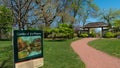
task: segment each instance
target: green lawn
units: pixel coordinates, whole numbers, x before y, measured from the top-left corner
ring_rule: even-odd
[[[0,41],[0,47],[2,48],[3,47],[7,47],[11,45],[13,43],[10,41]]]
[[[88,43],[89,45],[97,49],[98,50],[100,50],[104,52],[109,54],[110,55],[120,58],[120,39],[97,39],[99,40],[95,40]]]
[[[78,55],[74,53],[73,49],[71,48],[70,43],[74,40],[70,40],[58,41],[53,41],[45,40],[44,45],[44,51],[45,65],[43,68],[85,68],[85,66],[81,60],[79,59]]]
[[[70,43],[74,40],[67,40],[55,41],[45,40],[44,43],[44,61],[45,59],[44,63],[44,67],[41,68],[85,68],[85,67],[84,63],[80,60],[77,54],[75,54],[70,45]],[[9,56],[12,56],[9,60],[10,61],[7,61],[5,65],[6,67],[7,68],[12,68],[13,62],[12,49],[11,44],[10,46],[11,42],[12,41],[0,41],[0,65],[0,67],[2,63],[1,62],[6,61],[4,60],[8,59]]]
[[[0,68],[13,68],[13,58],[12,60],[13,54],[11,42],[12,43],[11,41],[0,41]]]

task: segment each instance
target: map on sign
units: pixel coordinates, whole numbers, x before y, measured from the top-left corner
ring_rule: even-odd
[[[42,31],[38,31],[28,30],[30,31],[25,30],[21,31],[19,30],[15,30],[14,33],[14,61],[15,63],[28,61],[31,60],[38,58],[43,58],[43,44],[42,46],[43,42],[43,38]]]
[[[41,42],[41,37],[39,36],[25,36],[23,37],[19,37],[17,38],[18,50],[18,58],[19,60],[31,57],[35,55],[37,55],[41,54],[41,44],[40,46]]]

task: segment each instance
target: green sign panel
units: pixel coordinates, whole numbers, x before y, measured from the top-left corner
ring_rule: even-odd
[[[15,30],[14,33],[14,62],[16,63],[23,62],[39,58],[43,58],[43,35],[42,31],[36,30]]]

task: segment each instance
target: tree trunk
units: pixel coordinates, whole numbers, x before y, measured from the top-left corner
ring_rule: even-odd
[[[112,26],[109,19],[108,21],[107,19],[108,26],[111,30]]]
[[[0,40],[2,37],[2,32],[0,28]]]
[[[63,19],[63,16],[61,16],[61,22],[64,23],[65,23]]]

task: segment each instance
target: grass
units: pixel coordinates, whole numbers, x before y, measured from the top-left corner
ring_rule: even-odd
[[[80,60],[78,55],[75,53],[74,52],[70,45],[70,43],[74,40],[53,40],[55,41],[51,40],[44,40],[44,66],[41,68],[85,68],[85,67],[84,63]],[[0,41],[1,46],[0,47],[0,64],[1,66],[1,62],[8,58],[8,55],[12,55],[12,47],[10,46],[11,42],[12,41]],[[9,62],[8,60],[4,68],[13,68],[13,57],[13,56],[9,58],[11,58]]]
[[[95,49],[100,50],[112,56],[114,56],[120,58],[120,39],[97,39],[99,40],[95,40],[88,43],[88,44],[94,48],[97,48]]]
[[[81,60],[79,58],[77,54],[75,54],[70,45],[70,43],[74,40],[63,40],[59,41],[57,40],[51,41],[53,40],[49,41],[51,40],[45,40],[44,45],[44,53],[45,63],[43,68],[85,68],[85,66]]]
[[[12,43],[11,41],[0,41],[0,47],[2,48],[3,47],[7,47],[13,44]]]
[[[0,41],[0,68],[13,68],[13,61],[12,56],[13,58],[13,53],[12,48],[11,41]]]

